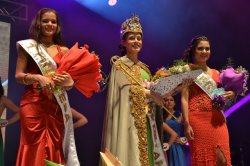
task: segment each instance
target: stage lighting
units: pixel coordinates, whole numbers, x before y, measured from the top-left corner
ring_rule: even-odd
[[[228,117],[237,110],[247,103],[249,103],[250,101],[250,94],[249,94],[243,98],[232,106],[227,110],[225,112],[225,116]]]
[[[118,0],[108,0],[108,2],[109,6],[113,6],[116,5],[117,1]]]

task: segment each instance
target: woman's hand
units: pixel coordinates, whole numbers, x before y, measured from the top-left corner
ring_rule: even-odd
[[[41,75],[32,75],[32,77],[36,77],[35,80],[37,80],[42,90],[49,92],[53,92],[54,86],[55,88],[55,84],[54,82],[51,78]]]
[[[177,143],[183,145],[187,143],[187,138],[185,137],[177,137],[175,141],[175,143]]]
[[[189,86],[193,83],[193,79],[189,78],[188,79],[184,79],[182,83],[182,88],[185,88]]]
[[[187,124],[184,124],[185,130],[185,132],[184,130],[187,139],[189,140],[193,140],[194,138],[194,133],[192,128],[190,124],[189,123],[185,123]]]
[[[154,85],[154,82],[143,81],[142,84],[144,88],[149,89]]]
[[[70,74],[64,71],[62,74],[56,74],[53,78],[54,83],[59,86],[68,87],[72,87],[74,85],[74,81],[70,75]]]
[[[146,95],[150,97],[157,105],[162,106],[164,105],[164,101],[163,97],[162,97],[157,93],[153,91],[146,89],[145,90]]]
[[[176,91],[180,92],[183,88],[187,88],[189,86],[193,83],[193,79],[187,78],[189,79],[184,79],[180,85],[176,87],[175,91]]]
[[[164,142],[163,145],[163,150],[165,151],[169,150],[170,146],[168,143]]]
[[[235,92],[231,91],[225,91],[222,95],[225,99],[227,102],[234,100],[234,99],[236,96]]]
[[[179,144],[183,144],[180,138],[181,137],[177,137],[175,141],[175,143]]]

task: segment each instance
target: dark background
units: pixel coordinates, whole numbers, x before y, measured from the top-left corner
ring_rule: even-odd
[[[249,57],[250,53],[250,23],[249,19],[250,15],[250,2],[247,0],[213,0],[207,1],[183,0],[119,0],[116,6],[112,7],[108,6],[107,0],[82,0],[81,5],[79,2],[71,0],[35,0],[31,1],[25,0],[11,1],[18,4],[10,3],[10,1],[0,0],[0,9],[4,8],[9,11],[13,11],[20,4],[26,5],[28,11],[27,20],[22,20],[0,15],[0,21],[11,23],[11,33],[9,81],[8,97],[18,104],[23,90],[23,85],[17,84],[14,79],[17,54],[15,45],[16,41],[28,38],[28,29],[32,19],[37,11],[43,7],[48,7],[57,10],[60,16],[63,27],[63,37],[68,47],[71,47],[76,41],[81,45],[88,44],[92,50],[99,54],[102,65],[102,69],[107,75],[111,68],[109,61],[112,56],[119,53],[118,46],[120,42],[119,35],[120,26],[122,22],[133,14],[139,14],[143,28],[143,48],[139,58],[148,65],[153,73],[162,66],[168,66],[172,65],[173,60],[181,58],[184,50],[188,45],[192,37],[198,34],[202,34],[206,36],[210,39],[212,48],[212,54],[209,63],[210,67],[220,69],[226,64],[226,60],[229,56],[233,58],[236,66],[241,65],[250,71]],[[72,107],[83,113],[88,118],[89,122],[86,126],[75,130],[75,135],[78,153],[81,165],[88,166],[97,166],[98,164],[103,120],[105,108],[106,94],[106,90],[101,93],[96,93],[92,98],[88,99],[81,95],[77,90],[74,89],[69,92],[69,99]],[[230,138],[232,161],[232,165],[250,165],[249,157],[250,155],[250,143],[249,139],[250,135],[249,125],[250,109],[249,96],[246,96],[247,102],[227,118]],[[18,149],[20,134],[19,123],[7,127],[6,131],[5,160],[5,166],[14,166]],[[14,13],[20,16],[24,16],[24,11],[21,9]],[[7,115],[11,117],[11,110]]]

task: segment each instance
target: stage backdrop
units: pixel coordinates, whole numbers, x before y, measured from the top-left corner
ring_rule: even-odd
[[[19,20],[8,17],[4,17],[0,15],[0,20],[11,24],[10,65],[9,72],[8,97],[18,105],[23,91],[24,85],[15,83],[15,68],[17,56],[16,47],[16,41],[28,38],[28,30],[32,19],[37,11],[43,7],[49,7],[57,10],[61,18],[63,29],[63,38],[69,48],[78,41],[80,45],[89,44],[91,51],[95,51],[99,56],[103,66],[102,69],[107,75],[111,69],[110,58],[114,55],[119,54],[118,44],[120,44],[119,31],[122,22],[133,14],[139,14],[143,28],[143,49],[139,57],[144,63],[148,64],[153,73],[161,66],[168,66],[172,65],[173,60],[181,58],[184,50],[194,35],[201,34],[208,36],[211,41],[212,47],[212,57],[209,62],[210,67],[220,69],[224,66],[227,57],[232,57],[235,61],[236,66],[241,65],[245,67],[250,71],[250,67],[249,63],[246,59],[250,54],[249,45],[250,47],[250,33],[248,32],[250,28],[249,16],[250,16],[250,0],[233,1],[223,0],[198,1],[192,0],[188,1],[178,0],[160,0],[156,1],[150,0],[133,0],[119,1],[115,7],[101,6],[106,1],[88,0],[82,0],[87,4],[81,5],[78,1],[70,0],[56,1],[46,0],[36,0],[32,1],[24,0],[18,0],[28,6],[28,11],[27,20]],[[69,93],[70,104],[88,118],[89,122],[86,126],[75,130],[77,149],[78,155],[82,166],[98,166],[99,155],[106,98],[106,90],[101,93],[97,93],[90,99],[83,97],[76,89],[72,89]],[[233,165],[239,165],[238,151],[241,139],[249,138],[250,132],[247,128],[249,125],[249,116],[250,104],[248,103],[228,118],[229,130]],[[18,149],[20,136],[20,127],[18,122],[7,127],[6,131],[5,152],[5,165],[10,166],[14,166]],[[246,150],[250,149],[250,142],[247,140]],[[0,9],[4,7],[3,0],[0,0]],[[12,112],[10,110],[6,117],[10,117]],[[250,152],[245,151],[249,157]],[[234,130],[240,133],[235,134]],[[245,166],[250,164],[245,162]],[[232,119],[236,118],[237,122]],[[242,145],[246,145],[243,141]],[[239,112],[240,115],[236,117]]]
[[[10,40],[10,27],[11,27],[9,23],[3,22],[0,21],[0,72],[1,82],[3,86],[5,91],[5,95],[7,95],[8,81],[9,60],[9,56]],[[1,128],[2,136],[3,134],[3,140],[5,137],[5,128]],[[6,110],[5,110],[2,115],[1,118],[4,119],[6,118]]]

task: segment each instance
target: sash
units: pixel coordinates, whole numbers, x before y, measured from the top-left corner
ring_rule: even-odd
[[[211,99],[213,99],[217,89],[217,85],[215,81],[211,78],[211,76],[203,72],[204,73],[201,73],[194,81]]]
[[[63,149],[66,166],[80,166],[77,155],[75,145],[74,132],[72,114],[69,103],[67,94],[65,90],[66,89],[60,88],[59,90],[55,90],[53,93],[62,111],[64,122],[64,127]],[[38,44],[38,48],[37,46],[37,42],[35,40],[31,39],[26,39],[28,40],[22,40],[17,42],[17,47],[21,46],[27,53],[31,56],[38,66],[41,72],[44,76],[48,76],[55,72],[57,68],[55,61],[53,59],[45,50],[40,44]],[[37,48],[39,49],[39,53],[37,49]]]
[[[167,166],[166,158],[165,158],[161,143],[159,137],[157,129],[157,126],[155,122],[155,117],[153,113],[148,112],[147,115],[147,116],[149,120],[150,127],[152,135],[153,145],[154,161],[154,165],[157,166]]]

